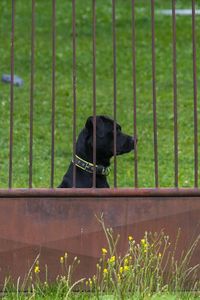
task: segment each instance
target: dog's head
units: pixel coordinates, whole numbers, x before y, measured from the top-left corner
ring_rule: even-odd
[[[109,160],[114,154],[114,126],[116,126],[116,154],[119,155],[130,152],[134,147],[136,141],[135,141],[134,137],[124,134],[121,130],[121,126],[113,121],[112,119],[106,116],[100,115],[96,117],[96,153],[98,161],[102,161]],[[94,121],[94,117],[89,117],[86,122],[85,127],[87,139],[86,144],[87,142],[88,147],[93,148],[93,137]]]

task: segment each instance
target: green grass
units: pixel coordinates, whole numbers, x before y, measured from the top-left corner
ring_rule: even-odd
[[[198,299],[198,296],[193,295],[185,293],[179,294],[171,294],[165,293],[161,295],[155,295],[144,298],[147,300],[194,300]],[[97,299],[96,297],[90,294],[86,293],[74,293],[67,299],[74,300],[93,300]],[[23,300],[27,300],[32,299],[37,300],[55,300],[56,294],[52,293],[52,294],[45,296],[37,296],[33,298],[34,297],[31,298],[31,295],[27,296],[23,295],[20,295],[18,299]],[[111,295],[106,295],[98,298],[100,299],[98,300],[115,300],[115,298]],[[2,298],[2,300],[16,300],[16,294],[12,294],[14,295],[8,295]],[[132,296],[131,300],[139,300],[140,298],[135,295],[136,296]],[[65,298],[59,298],[59,300],[63,300]]]
[[[155,295],[144,298],[147,300],[194,300],[198,299],[198,296],[193,295],[185,293],[179,294],[172,294],[164,293],[161,295]],[[96,297],[90,294],[86,293],[74,293],[67,299],[74,300],[93,300],[97,299]],[[27,296],[21,294],[18,299],[21,300],[27,300],[31,299],[38,300],[55,300],[56,294],[52,293],[50,295],[42,296],[31,297],[31,295]],[[2,298],[2,300],[16,300],[16,294],[11,294]],[[115,300],[115,298],[111,295],[106,295],[101,297],[97,298],[100,300]],[[140,298],[135,295],[134,297],[134,295],[129,299],[134,300],[139,300]],[[59,300],[64,300],[64,298],[59,298]]]
[[[36,1],[36,37],[35,60],[34,112],[33,187],[50,187],[51,158],[51,89],[52,73],[51,2],[46,0]],[[152,97],[151,26],[150,1],[138,0],[136,4],[136,61],[137,106],[138,154],[138,178],[140,187],[151,187],[155,186],[154,175],[153,123]],[[72,8],[71,1],[57,1],[56,22],[56,106],[55,129],[55,187],[59,184],[72,156],[72,126],[73,104],[72,81]],[[29,109],[30,97],[31,1],[16,1],[15,55],[15,73],[24,79],[24,84],[22,88],[14,87],[14,133],[13,166],[13,187],[27,187],[29,178]],[[159,186],[164,187],[174,187],[173,108],[172,51],[172,22],[171,17],[155,14],[156,53],[156,83],[158,132]],[[183,187],[194,187],[194,153],[193,86],[191,16],[177,16],[177,76],[178,98],[178,132],[179,154],[179,185]],[[117,64],[117,119],[126,133],[133,134],[133,97],[132,74],[131,21],[131,1],[118,0],[116,4]],[[91,0],[78,1],[76,6],[77,22],[77,134],[84,125],[86,118],[92,114],[92,21]],[[97,59],[97,114],[105,114],[113,116],[113,95],[112,18],[111,1],[97,1]],[[0,188],[7,187],[8,183],[9,153],[9,120],[10,86],[0,82]],[[0,74],[10,73],[10,65],[11,1],[3,0],[0,3]],[[131,153],[117,159],[118,167],[117,180],[120,187],[134,187],[134,155]],[[155,1],[156,8],[171,8],[171,0],[161,1]],[[200,34],[197,29],[197,74],[200,70],[198,62],[200,58]],[[177,1],[177,7],[190,8],[190,1]],[[198,15],[195,20],[198,29],[200,23],[200,19]],[[109,178],[110,185],[113,186],[113,174]]]

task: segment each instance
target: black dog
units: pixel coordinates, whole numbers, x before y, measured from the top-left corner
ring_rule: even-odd
[[[93,117],[89,117],[87,120],[84,128],[81,132],[78,138],[76,145],[76,154],[75,161],[70,163],[68,170],[64,176],[62,183],[57,187],[62,188],[71,188],[73,185],[73,164],[77,165],[76,166],[76,182],[75,186],[78,188],[91,188],[93,184],[93,173],[94,165],[92,164],[93,158]],[[106,175],[108,175],[110,160],[113,155],[114,149],[114,121],[108,117],[101,115],[96,117],[96,188],[110,188],[106,179]],[[118,155],[130,152],[134,147],[135,139],[131,136],[125,134],[121,132],[121,126],[116,123],[116,154]]]

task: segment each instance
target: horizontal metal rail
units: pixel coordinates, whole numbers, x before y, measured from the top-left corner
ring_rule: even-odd
[[[24,197],[28,198],[37,197],[35,198],[42,197],[54,198],[57,197],[72,197],[70,198],[88,197],[92,198],[99,197],[103,198],[106,197],[191,197],[200,197],[200,188],[128,188],[94,189],[82,189],[78,188],[62,189],[49,189],[43,188],[41,189],[0,189],[0,198],[11,198],[9,197],[15,198]]]

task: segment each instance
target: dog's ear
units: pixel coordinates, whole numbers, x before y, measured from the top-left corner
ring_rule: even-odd
[[[103,120],[100,116],[96,116],[96,132],[97,136],[102,137],[104,136],[104,124]],[[89,133],[92,134],[93,130],[93,126],[94,120],[93,116],[90,116],[87,120],[85,126]]]
[[[88,118],[85,124],[85,128],[90,132],[94,131],[93,130],[93,117],[92,116],[88,117]]]

